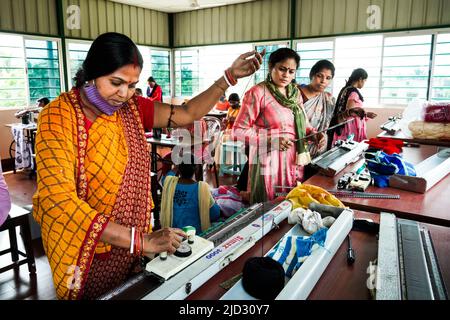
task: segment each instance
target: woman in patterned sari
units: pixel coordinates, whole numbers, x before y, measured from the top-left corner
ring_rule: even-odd
[[[144,255],[149,256],[163,252],[173,253],[186,235],[179,229],[166,228],[152,232],[151,220],[150,165],[149,149],[145,138],[144,129],[185,126],[207,113],[228,87],[229,79],[220,78],[207,90],[191,100],[183,107],[154,102],[135,96],[135,88],[144,62],[134,42],[123,34],[107,33],[98,37],[93,43],[81,68],[77,74],[75,87],[69,93],[63,93],[44,108],[40,115],[36,140],[38,184],[37,191],[33,198],[34,216],[41,226],[43,243],[52,271],[57,297],[61,299],[94,299],[122,283],[129,277]],[[234,84],[237,79],[252,74],[260,67],[261,55],[255,52],[250,52],[240,56],[225,73]]]
[[[298,88],[292,82],[299,64],[300,58],[296,52],[287,48],[280,48],[271,54],[269,58],[269,72],[265,81],[254,86],[246,92],[239,114],[236,119],[232,131],[233,139],[242,139],[250,146],[249,155],[249,170],[247,186],[251,203],[262,202],[274,199],[277,193],[284,193],[289,192],[291,187],[296,186],[297,181],[303,181],[303,168],[310,160],[306,141],[302,139],[311,129],[303,107],[302,98]],[[321,135],[320,144],[325,143],[323,135]]]
[[[302,95],[304,107],[309,121],[312,127],[318,130],[325,130],[329,127],[335,106],[335,101],[331,94],[325,91],[334,77],[335,71],[334,65],[329,60],[320,60],[311,68],[309,76],[311,82],[307,85],[304,84],[299,87]],[[327,144],[322,145],[320,149],[317,144],[309,144],[309,150],[313,158],[326,151]],[[326,142],[329,138],[325,135]]]

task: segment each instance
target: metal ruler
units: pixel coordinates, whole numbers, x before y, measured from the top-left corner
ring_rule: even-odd
[[[400,195],[396,194],[371,193],[365,192],[352,191],[338,190],[326,190],[329,192],[334,195],[339,197],[360,198],[365,198],[386,199],[400,199]]]

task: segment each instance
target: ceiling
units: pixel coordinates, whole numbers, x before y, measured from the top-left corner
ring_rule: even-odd
[[[153,9],[158,11],[171,13],[195,10],[227,5],[246,2],[254,1],[256,0],[112,0],[112,1],[144,8]]]

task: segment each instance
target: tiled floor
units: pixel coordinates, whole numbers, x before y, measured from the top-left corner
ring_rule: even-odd
[[[36,267],[37,271],[36,276],[32,277],[29,275],[27,265],[23,265],[15,270],[10,270],[0,274],[0,300],[25,299],[56,299],[55,291],[53,286],[51,270],[40,239],[33,240],[33,245],[36,262]],[[32,197],[36,189],[36,179],[30,179],[27,172],[18,172],[14,175],[11,171],[3,174],[10,190],[12,202],[20,206],[28,205],[32,203]],[[9,237],[7,232],[0,232],[0,250],[8,249],[9,241]],[[227,176],[219,177],[220,185],[231,185],[236,183],[236,176]],[[0,266],[4,266],[11,263],[11,256],[8,254],[0,257]],[[206,180],[210,185],[214,185],[214,176],[211,171],[207,173]],[[23,248],[20,236],[18,236],[19,247]],[[16,233],[19,235],[19,228]]]

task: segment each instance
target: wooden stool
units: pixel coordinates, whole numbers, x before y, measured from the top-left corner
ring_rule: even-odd
[[[2,251],[0,251],[0,256],[6,254],[11,253],[11,256],[13,263],[4,267],[0,268],[0,273],[2,273],[26,263],[28,264],[28,269],[30,274],[35,274],[36,272],[35,260],[32,245],[32,241],[29,220],[28,214],[30,214],[28,211],[13,204],[9,215],[7,219],[0,228],[0,232],[8,230],[10,242],[10,248]],[[24,253],[18,249],[16,229],[19,225],[20,227],[25,249],[25,253]],[[20,260],[19,255],[25,258]]]

